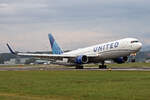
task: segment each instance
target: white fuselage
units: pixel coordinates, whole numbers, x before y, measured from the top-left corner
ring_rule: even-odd
[[[100,44],[92,46],[85,48],[83,48],[71,51],[71,52],[64,53],[64,55],[77,55],[75,56],[81,55],[85,55],[90,56],[99,55],[97,56],[101,59],[110,59],[118,57],[123,57],[128,56],[132,53],[136,53],[137,52],[141,49],[142,45],[143,44],[139,42],[138,39],[132,38],[127,38],[119,40],[118,40],[111,42]]]

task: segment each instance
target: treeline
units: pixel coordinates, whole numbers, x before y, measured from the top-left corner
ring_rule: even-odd
[[[13,58],[15,58],[19,57],[15,55],[10,53],[0,53],[0,64],[4,64],[5,61],[8,61]],[[53,52],[46,51],[42,51],[40,52],[28,52],[26,53],[31,53],[38,54],[36,53],[40,54],[44,54],[42,53],[46,54],[44,53],[49,54]]]
[[[16,58],[16,56],[10,53],[1,53],[0,56],[0,64],[4,64],[4,61],[8,61],[12,58]]]

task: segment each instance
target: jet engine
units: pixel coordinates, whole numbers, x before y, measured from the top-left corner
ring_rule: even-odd
[[[75,63],[80,64],[86,64],[88,61],[88,57],[85,55],[81,55],[77,57],[76,56]]]
[[[124,63],[128,60],[128,57],[120,57],[116,59],[114,59],[114,63],[115,62],[119,64]]]

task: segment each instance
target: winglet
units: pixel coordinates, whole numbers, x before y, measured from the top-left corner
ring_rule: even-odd
[[[6,44],[9,50],[12,54],[16,54],[11,48],[8,43]]]

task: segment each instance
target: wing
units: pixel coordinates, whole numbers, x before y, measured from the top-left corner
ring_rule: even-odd
[[[22,56],[31,57],[44,58],[55,59],[60,58],[58,59],[63,58],[73,58],[77,56],[73,55],[69,55],[57,54],[38,54],[24,53],[17,53],[18,56]]]
[[[79,56],[80,55],[73,55],[59,54],[38,54],[24,53],[17,53],[16,55],[20,56],[31,57],[43,58],[50,59],[56,59],[69,58],[75,58]],[[88,58],[99,57],[96,55],[87,55]]]
[[[61,54],[40,54],[26,53],[18,53],[13,50],[8,43],[7,46],[9,50],[11,53],[19,56],[32,57],[42,58],[51,59],[56,59],[69,58],[75,58],[81,55],[75,55]],[[87,55],[87,57],[96,57],[99,55]]]

